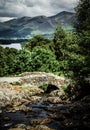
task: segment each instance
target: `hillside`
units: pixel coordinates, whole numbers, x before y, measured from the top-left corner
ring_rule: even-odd
[[[72,29],[73,25],[73,23],[74,23],[76,19],[75,18],[75,14],[73,13],[62,11],[64,12],[62,12],[50,17],[43,16],[29,17],[24,17],[11,20],[6,22],[0,23],[0,38],[19,38],[23,39],[25,38],[27,39],[39,34],[47,37],[52,37],[54,30],[55,32],[55,28],[57,24],[57,23],[61,25],[65,28],[69,30]]]

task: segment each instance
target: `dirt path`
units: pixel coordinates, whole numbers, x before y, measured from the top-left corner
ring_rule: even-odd
[[[10,83],[11,82],[15,82],[19,81],[21,77],[0,77],[0,82],[5,82],[5,81]]]

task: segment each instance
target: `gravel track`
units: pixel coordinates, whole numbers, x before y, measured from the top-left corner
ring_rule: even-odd
[[[8,83],[14,82],[18,82],[19,81],[21,77],[0,77],[0,82],[10,82]]]

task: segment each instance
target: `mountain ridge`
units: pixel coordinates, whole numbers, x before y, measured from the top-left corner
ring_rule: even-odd
[[[52,36],[55,30],[56,25],[57,23],[66,28],[70,26],[71,27],[73,26],[73,22],[74,22],[76,18],[75,17],[75,13],[63,11],[64,12],[61,12],[55,15],[49,17],[42,15],[41,16],[29,17],[25,16],[20,18],[14,19],[1,23],[0,24],[0,38],[25,38],[27,39],[33,37],[35,35],[47,35],[47,36],[51,34],[51,36]]]

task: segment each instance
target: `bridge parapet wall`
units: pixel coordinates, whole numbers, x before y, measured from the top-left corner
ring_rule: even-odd
[[[42,86],[46,84],[49,85],[49,84],[52,85],[57,86],[59,89],[64,85],[65,79],[56,75],[50,73],[40,72],[32,72],[30,73],[29,71],[28,75],[23,76],[20,81],[22,82],[20,83],[26,84],[30,84],[38,87]]]

